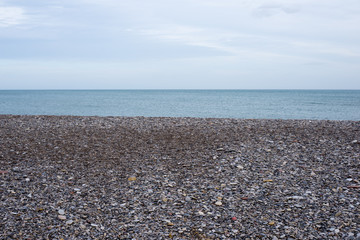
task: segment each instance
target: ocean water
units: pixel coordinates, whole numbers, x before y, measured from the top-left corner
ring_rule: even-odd
[[[360,120],[360,90],[0,90],[0,114],[49,115],[75,115],[98,116],[144,116],[167,117],[203,117],[226,118],[259,119],[309,119],[332,120]]]

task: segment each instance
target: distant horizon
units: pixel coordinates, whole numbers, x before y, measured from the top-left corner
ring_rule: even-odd
[[[212,91],[210,90],[219,91],[242,91],[240,90],[249,91],[272,91],[270,90],[277,91],[360,91],[360,89],[274,89],[260,89],[262,88],[256,89],[224,89],[214,89],[216,88],[210,89],[204,89],[206,88],[200,89],[174,89],[176,88],[170,89],[172,88],[164,89],[150,89],[152,88],[144,89],[127,89],[123,88],[125,89],[0,89],[0,91],[149,91],[168,91],[188,91],[186,90],[193,91],[203,91],[201,90],[208,91]]]

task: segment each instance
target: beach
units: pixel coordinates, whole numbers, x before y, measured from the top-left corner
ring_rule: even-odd
[[[360,239],[360,121],[296,120],[276,120],[207,118],[46,116],[0,115],[0,146],[1,212],[0,239],[274,239]]]

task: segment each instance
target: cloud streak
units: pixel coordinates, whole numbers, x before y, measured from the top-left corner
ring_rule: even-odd
[[[0,27],[8,27],[22,24],[26,19],[25,10],[20,7],[1,7],[0,5]]]
[[[269,57],[281,57],[297,59],[303,59],[306,61],[321,61],[326,62],[337,61],[323,58],[318,54],[328,54],[340,57],[339,61],[343,61],[343,57],[360,58],[359,48],[355,47],[338,45],[327,42],[305,41],[300,41],[290,37],[276,36],[271,37],[264,35],[257,35],[226,31],[215,29],[196,28],[188,26],[174,25],[167,25],[149,29],[132,30],[130,31],[157,40],[182,45],[186,45],[202,47],[212,49],[219,51],[219,55],[227,56],[227,55],[243,57],[245,56],[250,57],[256,56]],[[281,48],[273,48],[270,46],[281,46]]]
[[[288,14],[292,14],[297,13],[300,11],[300,7],[296,6],[287,5],[273,4],[266,4],[260,6],[255,9],[254,10],[254,16],[259,17],[270,17],[274,15],[283,13]]]

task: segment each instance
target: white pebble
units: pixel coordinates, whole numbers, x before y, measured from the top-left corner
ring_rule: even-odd
[[[66,223],[67,225],[71,225],[73,222],[73,220],[70,220],[66,221]]]

